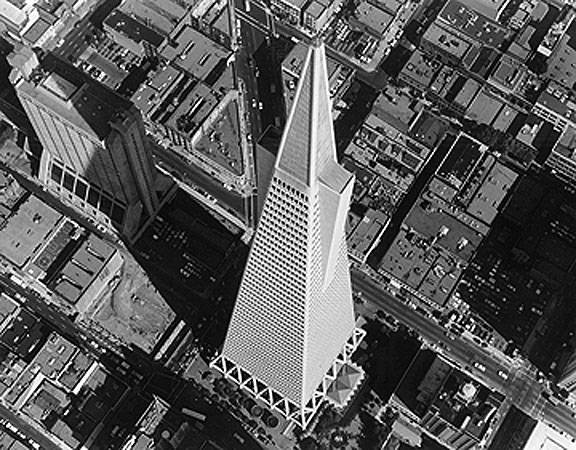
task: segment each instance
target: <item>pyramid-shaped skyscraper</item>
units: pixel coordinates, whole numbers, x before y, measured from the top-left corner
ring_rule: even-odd
[[[345,234],[345,225],[355,177],[337,163],[324,44],[316,43],[308,52],[280,146],[274,172],[254,238],[223,349],[212,365],[253,395],[298,424],[303,428],[307,426],[332,387],[365,333],[356,329]]]

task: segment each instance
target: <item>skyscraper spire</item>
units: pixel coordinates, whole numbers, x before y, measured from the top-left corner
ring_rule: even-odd
[[[330,99],[324,46],[320,44],[311,47],[305,61],[292,108],[286,126],[286,131],[283,136],[277,161],[277,167],[287,172],[307,185],[311,182],[329,161],[336,161],[335,142],[331,116],[331,103]]]
[[[258,398],[305,428],[330,390],[341,369],[348,364],[349,358],[364,334],[355,328],[355,323],[345,233],[345,226],[354,178],[337,163],[324,46],[316,43],[308,52],[281,143],[275,169],[255,235],[222,353],[212,365]]]

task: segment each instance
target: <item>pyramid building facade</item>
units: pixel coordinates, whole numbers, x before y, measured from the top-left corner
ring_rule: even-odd
[[[337,163],[324,46],[317,43],[309,50],[280,146],[275,169],[252,245],[223,349],[212,365],[249,392],[305,429],[323,401],[342,397],[333,393],[340,373],[349,375],[351,355],[364,335],[363,329],[356,329],[345,232],[346,220],[355,178]],[[346,386],[347,394],[351,394],[355,386]]]

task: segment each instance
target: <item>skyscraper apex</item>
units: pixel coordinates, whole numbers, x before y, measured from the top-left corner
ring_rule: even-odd
[[[255,396],[305,429],[325,399],[338,404],[346,403],[363,374],[362,370],[348,361],[364,334],[355,324],[345,233],[346,218],[352,193],[354,177],[337,163],[324,45],[314,45],[309,49],[280,146],[275,169],[255,235],[222,353],[211,365]],[[337,389],[344,384],[336,381],[341,375],[346,377],[346,395]]]
[[[318,177],[326,167],[336,163],[335,141],[331,115],[331,104],[329,98],[329,86],[324,45],[320,43],[311,47],[305,60],[291,111],[286,126],[286,130],[282,139],[276,165],[278,169],[285,171],[306,185],[310,186],[311,180]],[[328,91],[328,97],[324,95]]]

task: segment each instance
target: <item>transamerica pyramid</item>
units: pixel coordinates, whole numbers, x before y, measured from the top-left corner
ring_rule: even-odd
[[[279,150],[272,179],[255,234],[222,352],[211,365],[254,396],[304,428],[309,424],[321,403],[325,400],[341,369],[349,363],[350,356],[364,335],[363,329],[356,329],[345,234],[345,226],[355,177],[337,163],[324,44],[315,43],[308,51]]]

